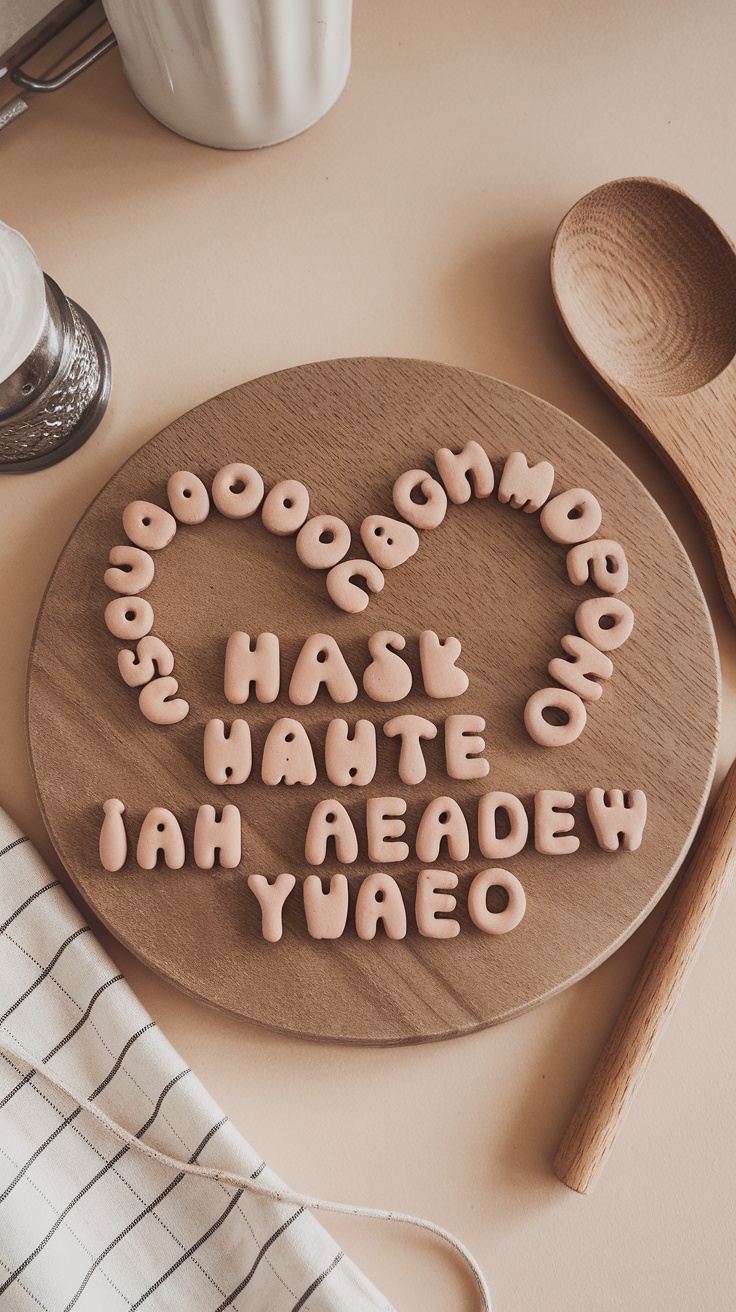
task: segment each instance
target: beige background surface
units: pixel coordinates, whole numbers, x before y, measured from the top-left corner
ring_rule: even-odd
[[[728,3],[589,6],[579,0],[492,6],[485,0],[356,0],[353,70],[343,97],[321,124],[289,143],[254,154],[221,154],[180,140],[149,118],[126,89],[116,52],[63,92],[41,101],[0,136],[0,215],[27,235],[47,271],[98,320],[111,346],[114,394],[104,425],[78,454],[50,471],[0,481],[0,801],[54,863],[35,801],[25,754],[23,708],[25,664],[36,611],[57,554],[90,499],[126,456],[182,411],[226,387],[280,367],[337,355],[394,354],[448,361],[506,378],[563,408],[615,448],[659,499],[694,561],[715,619],[724,671],[724,725],[719,780],[736,749],[736,634],[721,603],[705,544],[685,500],[638,437],[574,360],[555,322],[547,270],[548,250],[558,221],[579,195],[610,178],[641,173],[664,177],[692,193],[727,231],[736,236],[736,183],[733,170],[736,19]],[[295,1189],[424,1215],[454,1231],[481,1259],[499,1312],[733,1307],[735,1135],[733,1125],[736,892],[730,892],[597,1190],[588,1200],[567,1192],[550,1174],[553,1151],[652,935],[656,916],[598,971],[551,1002],[503,1026],[444,1044],[386,1051],[346,1050],[291,1041],[221,1017],[174,992],[108,939],[107,945],[148,1008],[238,1126]],[[378,1223],[343,1221],[333,1226],[341,1241],[402,1311],[476,1307],[472,1290],[445,1251]]]

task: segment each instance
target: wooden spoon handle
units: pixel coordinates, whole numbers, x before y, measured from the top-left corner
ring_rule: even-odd
[[[692,859],[648,953],[626,1003],[602,1053],[556,1155],[552,1168],[560,1180],[574,1191],[587,1194],[610,1151],[667,1020],[700,947],[736,862],[736,761],[723,784]]]
[[[736,614],[736,362],[732,362],[718,379],[699,392],[679,397],[652,397],[622,393],[615,398],[662,458],[689,498],[699,518],[710,548],[725,601],[735,621]]]

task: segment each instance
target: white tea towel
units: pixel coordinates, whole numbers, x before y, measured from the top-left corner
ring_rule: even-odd
[[[357,1214],[384,1215],[303,1198],[288,1191],[225,1117],[155,1025],[27,839],[0,810],[0,1296],[2,1309],[54,1312],[132,1312],[139,1308],[234,1312],[391,1312],[391,1305],[343,1253],[306,1208],[324,1206]],[[483,1308],[491,1308],[483,1277],[463,1246],[434,1226],[394,1215],[394,1219],[425,1226],[448,1240],[471,1266]]]

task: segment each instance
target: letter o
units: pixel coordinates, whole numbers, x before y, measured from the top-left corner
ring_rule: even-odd
[[[567,745],[575,741],[581,734],[586,724],[587,714],[584,703],[578,695],[564,688],[544,688],[533,694],[527,702],[524,713],[524,720],[527,731],[532,739],[540,745],[548,747],[558,747]],[[543,711],[548,708],[556,708],[568,715],[568,722],[563,725],[553,725],[544,719]]]
[[[220,469],[213,480],[212,487],[212,498],[216,507],[224,517],[232,519],[244,519],[254,514],[263,499],[264,485],[261,475],[250,465],[243,463],[234,463]]]
[[[210,508],[210,500],[206,487],[199,477],[188,471],[177,471],[170,476],[167,485],[167,495],[172,513],[179,522],[191,526],[198,525],[207,519]]]
[[[578,606],[575,616],[575,623],[580,635],[600,651],[607,652],[617,649],[626,642],[632,631],[634,624],[634,615],[632,609],[623,601],[614,597],[602,597],[585,600]],[[602,622],[605,618],[613,621],[608,628],[602,628]]]
[[[176,533],[177,523],[174,517],[157,504],[138,500],[128,504],[124,509],[122,519],[124,531],[134,545],[146,551],[161,550],[170,543]]]
[[[307,488],[298,480],[288,479],[278,483],[268,493],[263,504],[261,514],[263,526],[275,536],[290,536],[298,532],[304,524],[308,516],[310,499]]]
[[[540,523],[544,532],[552,541],[562,544],[577,544],[593,536],[600,526],[602,518],[601,506],[595,496],[584,488],[573,488],[558,495],[544,505],[540,517]],[[572,517],[574,511],[578,512],[576,517]]]
[[[105,609],[105,624],[112,635],[126,641],[135,641],[142,638],[150,632],[154,621],[154,612],[149,602],[141,597],[134,596],[130,597],[119,597],[110,602]]]
[[[491,868],[480,872],[473,880],[468,891],[468,912],[474,924],[485,933],[492,935],[506,934],[518,926],[525,913],[526,901],[524,890],[519,880],[510,872],[501,868]],[[499,887],[505,890],[508,896],[508,904],[502,912],[494,913],[487,908],[487,893],[491,887]]]
[[[296,540],[296,552],[302,563],[310,569],[331,569],[346,555],[351,543],[351,532],[345,521],[334,516],[323,514],[308,520],[299,531]],[[328,540],[322,542],[323,537]]]

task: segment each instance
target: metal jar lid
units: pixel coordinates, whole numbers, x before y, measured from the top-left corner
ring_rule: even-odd
[[[56,283],[45,274],[47,311],[44,327],[34,349],[12,375],[0,384],[0,473],[18,473],[32,471],[58,462],[82,445],[101,421],[108,403],[111,384],[110,360],[105,340],[93,320],[78,305],[67,299]]]

